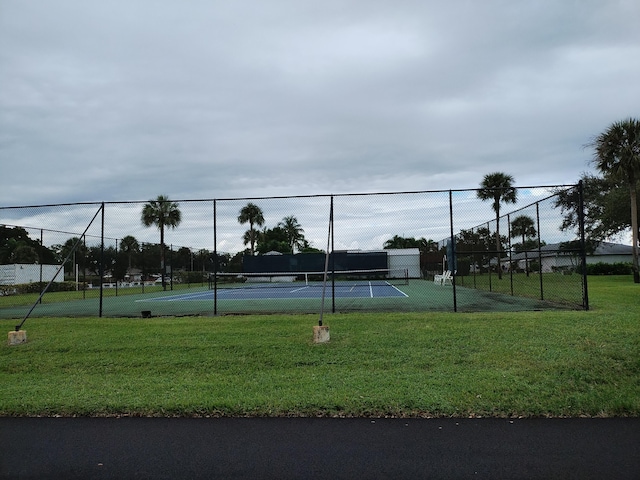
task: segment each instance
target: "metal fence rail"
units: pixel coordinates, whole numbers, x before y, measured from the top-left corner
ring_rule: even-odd
[[[218,274],[255,272],[256,265],[278,265],[277,271],[318,271],[324,268],[323,258],[330,259],[327,298],[330,311],[483,311],[588,308],[584,235],[570,236],[561,230],[563,212],[556,206],[556,192],[562,189],[581,189],[580,185],[519,187],[517,205],[502,205],[498,221],[490,203],[479,200],[477,190],[459,190],[186,200],[174,200],[181,213],[181,222],[174,228],[164,228],[164,250],[160,245],[159,228],[143,226],[140,215],[146,202],[110,202],[8,207],[0,207],[0,318],[22,318],[30,308],[34,316],[121,316],[194,315],[319,312],[322,300],[301,278],[305,275],[288,276],[289,285],[257,289],[241,276],[234,282],[218,282]],[[389,270],[407,270],[408,284],[396,285],[388,272],[388,288],[372,283],[368,290],[336,291],[332,271],[381,269],[381,260]],[[262,213],[251,222],[241,222],[242,211],[252,204]],[[48,278],[49,265],[61,266],[65,280]],[[350,254],[350,269],[341,259]],[[100,209],[101,221],[91,221]]]

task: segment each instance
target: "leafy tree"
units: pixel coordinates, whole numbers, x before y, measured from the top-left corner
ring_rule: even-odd
[[[38,254],[37,250],[33,246],[22,243],[19,243],[13,250],[11,254],[9,259],[10,263],[23,264],[35,264],[39,262]]]
[[[383,249],[393,249],[416,248],[419,246],[419,242],[414,238],[408,238],[397,235],[394,235],[392,238],[384,242]]]
[[[242,252],[239,252],[232,256],[229,260],[226,271],[235,273],[236,272],[242,272],[243,256],[250,253],[248,249]]]
[[[228,268],[231,261],[232,255],[229,253],[224,253],[218,252],[217,255],[218,259],[217,270],[220,272],[226,272]]]
[[[120,250],[126,255],[127,259],[127,268],[131,269],[133,265],[132,261],[135,254],[139,254],[140,250],[140,246],[138,241],[132,236],[129,235],[122,238],[120,242]]]
[[[478,198],[482,200],[491,200],[493,209],[496,215],[496,227],[495,242],[497,255],[498,269],[498,278],[502,279],[500,230],[499,228],[500,220],[500,208],[502,203],[516,203],[517,199],[517,190],[513,186],[514,180],[512,176],[501,172],[496,172],[485,175],[477,193]]]
[[[299,249],[299,253],[324,253],[324,250],[313,247],[306,239],[302,241],[302,245]]]
[[[0,264],[19,263],[32,263],[53,264],[56,260],[54,251],[41,245],[40,241],[30,238],[28,233],[23,227],[14,227],[0,226]]]
[[[163,289],[166,289],[166,285],[165,276],[166,272],[165,265],[165,249],[164,236],[165,228],[176,228],[181,221],[181,212],[177,203],[170,201],[168,197],[160,194],[155,200],[151,200],[144,205],[141,216],[141,219],[144,226],[148,227],[155,225],[160,232],[160,262],[162,282]]]
[[[457,235],[456,250],[462,252],[471,252],[475,253],[490,252],[494,245],[495,238],[487,227],[480,227],[475,229],[463,230]],[[507,238],[501,237],[501,242],[506,243]]]
[[[589,173],[585,173],[580,177],[583,187],[584,218],[585,234],[587,238],[597,241],[605,240],[618,234],[630,228],[631,224],[631,214],[628,190],[609,177],[600,177]],[[577,188],[555,190],[555,208],[561,208],[563,216],[561,231],[574,230],[579,237],[579,192]]]
[[[99,271],[99,268],[101,260],[101,248],[97,246],[89,246],[87,249],[85,268],[87,268],[90,274],[97,275]],[[105,261],[105,266],[109,263]]]
[[[202,272],[211,271],[213,270],[213,261],[212,254],[209,250],[205,249],[200,249],[194,253],[194,266],[195,270],[201,270]]]
[[[75,264],[82,268],[86,269],[87,265],[88,249],[86,246],[84,241],[80,241],[73,255],[69,259],[65,265],[65,271],[71,273],[75,271]],[[57,263],[62,263],[74,246],[79,241],[78,237],[69,238],[63,245],[55,245],[51,247],[55,249]]]
[[[299,250],[304,247],[304,231],[295,216],[286,216],[277,226],[285,231],[289,247],[290,253],[294,253],[295,247]]]
[[[100,271],[100,265],[102,262],[104,273],[112,273],[112,270],[116,264],[117,260],[116,248],[113,246],[107,246],[103,249],[99,246],[92,246],[87,248],[87,263],[86,265],[92,273],[98,275]]]
[[[487,227],[482,227],[474,229],[463,230],[456,236],[456,252],[461,256],[461,254],[470,254],[474,264],[476,263],[477,255],[480,255],[481,265],[488,265],[490,261],[490,257],[489,252],[495,247],[494,243],[495,239]],[[501,236],[500,240],[504,245],[508,239]]]
[[[148,274],[157,271],[157,265],[160,265],[161,251],[159,244],[151,243],[142,243],[140,247],[139,266],[142,270],[143,279],[148,279]],[[154,264],[156,267],[152,269],[149,267]]]
[[[422,237],[418,241],[419,245],[418,248],[419,248],[421,252],[428,253],[437,252],[438,250],[438,243],[431,239],[428,240]]]
[[[115,262],[112,268],[112,274],[115,280],[118,281],[124,280],[126,276],[129,271],[128,264],[128,258],[127,253],[121,250],[118,250],[116,256]]]
[[[255,228],[255,226],[264,226],[264,218],[262,210],[256,205],[250,202],[240,210],[240,213],[238,217],[238,222],[241,224],[249,223],[250,228],[244,235],[243,239],[245,245],[250,244],[250,250],[252,256],[255,252],[255,244],[258,238],[258,232]]]
[[[418,248],[422,253],[437,252],[438,250],[438,246],[437,242],[423,238],[417,239],[413,237],[403,237],[395,234],[392,238],[384,242],[383,249],[393,249],[414,248]]]
[[[634,282],[640,284],[640,272],[638,264],[638,221],[637,188],[640,177],[640,119],[629,118],[621,121],[615,122],[593,140],[590,145],[595,149],[593,163],[598,171],[627,187],[630,201]]]
[[[515,251],[525,251],[525,271],[527,276],[529,276],[529,268],[527,254],[527,239],[535,238],[537,232],[534,220],[530,217],[526,215],[520,215],[511,220],[511,238],[521,238],[522,242]]]
[[[179,269],[183,269],[188,271],[192,270],[192,263],[193,258],[192,253],[190,249],[186,247],[181,247],[174,253],[173,257],[172,266],[174,270]]]
[[[273,251],[284,253],[291,253],[290,238],[286,230],[281,227],[277,226],[272,229],[265,229],[260,233],[256,249],[258,253],[263,254]]]

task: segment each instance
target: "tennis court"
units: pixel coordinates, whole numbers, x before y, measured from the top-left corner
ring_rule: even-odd
[[[487,207],[473,190],[220,199],[184,200],[179,203],[185,221],[164,245],[158,244],[155,231],[136,232],[137,246],[128,246],[133,227],[121,219],[138,217],[144,202],[26,206],[0,209],[7,238],[29,237],[37,245],[46,245],[37,264],[22,269],[17,263],[0,275],[0,319],[51,316],[139,317],[150,310],[153,316],[170,316],[267,313],[282,314],[341,312],[515,311],[588,308],[583,249],[557,242],[564,212],[556,206],[557,194],[541,197],[526,189],[520,193],[531,197],[517,210],[487,221]],[[270,236],[258,238],[255,250],[247,248],[246,227],[238,221],[238,212],[258,199]],[[515,220],[526,216],[535,223],[536,236],[513,244],[508,235],[499,249],[495,247],[495,232],[508,232]],[[278,222],[285,215],[298,219],[311,248],[306,252],[287,244]],[[63,267],[64,281],[56,281],[42,294],[40,289],[48,280],[44,266]],[[446,270],[455,272],[452,284],[434,284],[434,276]],[[563,191],[582,196],[579,186],[562,186]],[[73,218],[84,230],[61,219]],[[505,267],[498,276],[498,257]],[[523,258],[517,245],[527,246]],[[328,273],[324,296],[321,284]]]
[[[223,288],[217,290],[217,300],[247,300],[270,299],[315,299],[322,298],[323,286],[315,284],[301,285],[294,284],[287,286],[268,284],[269,283],[240,288]],[[409,296],[397,287],[389,283],[378,283],[370,282],[366,284],[347,284],[327,285],[325,292],[327,298],[374,298],[407,297]],[[138,302],[164,302],[187,301],[213,301],[216,294],[213,289],[199,292],[185,293],[180,293],[143,300]]]
[[[281,314],[300,313],[317,314],[322,309],[322,285],[267,284],[249,284],[245,283],[212,290],[207,286],[187,288],[183,286],[172,291],[151,291],[147,292],[121,291],[117,297],[114,291],[108,291],[102,302],[102,311],[104,317],[140,317],[143,311],[149,311],[151,316],[208,316],[216,314],[249,314],[254,313]],[[453,311],[454,301],[458,312],[520,311],[572,309],[576,306],[564,304],[553,299],[544,300],[457,286],[455,296],[452,286],[440,286],[431,281],[420,279],[412,279],[405,285],[380,284],[364,285],[327,284],[324,311],[347,312],[359,311],[382,312],[418,312]],[[37,317],[94,316],[99,312],[100,298],[61,298],[59,293],[45,295],[42,303],[37,305],[31,316]],[[16,306],[0,308],[0,319],[22,319],[29,309],[29,305]]]

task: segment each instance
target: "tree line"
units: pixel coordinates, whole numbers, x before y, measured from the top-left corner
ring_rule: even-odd
[[[584,228],[586,237],[591,241],[599,241],[618,236],[624,232],[631,231],[632,251],[632,267],[634,283],[640,283],[638,244],[640,217],[639,219],[638,191],[640,187],[640,119],[629,118],[613,123],[604,131],[592,139],[585,147],[593,150],[592,164],[598,173],[583,173],[580,178],[584,191]],[[579,232],[580,224],[580,205],[578,192],[574,190],[558,191],[556,206],[561,208],[564,213],[562,230]]]
[[[580,178],[584,187],[584,226],[587,239],[592,242],[607,239],[630,229],[632,234],[634,283],[640,283],[638,263],[638,188],[640,184],[640,119],[629,118],[612,124],[587,145],[594,150],[592,164],[599,174],[584,173]],[[241,255],[264,254],[273,251],[281,253],[321,252],[305,239],[304,230],[294,215],[287,216],[271,228],[264,227],[265,221],[263,210],[252,202],[240,209],[237,219],[240,224],[250,226],[241,239],[248,249],[235,255],[219,254],[214,258],[213,253],[204,249],[194,253],[185,246],[171,253],[171,269],[199,270],[206,271],[216,266],[221,271],[240,271]],[[143,205],[140,222],[147,227],[156,226],[160,233],[160,245],[139,244],[135,238],[127,236],[120,241],[120,248],[108,247],[101,254],[117,279],[123,278],[132,267],[155,263],[161,273],[164,288],[167,269],[167,250],[164,239],[166,228],[174,229],[181,223],[182,215],[178,205],[163,194]],[[502,204],[517,203],[517,193],[512,176],[502,172],[494,172],[484,176],[477,193],[479,199],[490,202],[496,218],[496,230],[493,234],[483,228],[461,232],[457,248],[491,250],[488,243],[493,243],[498,264],[498,275],[502,277],[501,257],[508,239],[500,234],[500,213]],[[31,238],[24,228],[0,226],[0,263],[60,263],[78,239],[69,239],[65,244],[47,248]],[[561,230],[578,230],[580,226],[578,192],[573,189],[557,191],[556,207],[562,208],[563,220]],[[522,241],[514,245],[516,250],[530,250],[535,244],[536,233],[533,218],[522,215],[510,222],[511,237]],[[437,251],[437,244],[431,240],[400,237],[396,235],[384,243],[383,248],[418,248],[425,253]],[[94,247],[78,247],[77,256],[94,272],[98,261]]]
[[[250,202],[241,209],[237,219],[240,224],[249,224],[249,229],[243,234],[243,243],[250,246],[247,252],[249,255],[262,254],[274,251],[280,253],[309,253],[323,251],[313,247],[304,235],[304,230],[296,217],[292,215],[286,216],[272,228],[264,227],[261,231],[256,227],[263,227],[265,223],[264,214],[261,208],[255,204]]]

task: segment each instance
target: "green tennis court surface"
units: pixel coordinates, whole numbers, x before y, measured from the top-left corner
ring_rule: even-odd
[[[413,311],[454,311],[453,287],[436,285],[432,281],[412,279],[406,286],[378,285],[367,287],[339,287],[334,291],[329,284],[325,293],[325,311],[347,312],[352,311],[406,312]],[[207,287],[188,288],[181,286],[173,291],[160,291],[145,293],[121,290],[116,297],[114,291],[108,291],[102,302],[102,314],[106,317],[140,317],[142,311],[150,311],[153,316],[214,315],[214,292]],[[319,313],[321,306],[321,289],[316,287],[293,292],[287,287],[278,286],[271,288],[237,288],[221,289],[217,291],[217,314],[268,313]],[[457,286],[456,291],[456,307],[459,312],[552,310],[559,309],[570,309],[575,307],[542,300]],[[72,316],[97,316],[99,312],[99,298],[83,298],[71,299],[55,292],[44,295],[42,304],[36,306],[31,316],[41,317]],[[0,318],[5,319],[23,318],[32,305],[0,307]]]

